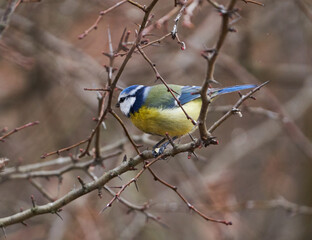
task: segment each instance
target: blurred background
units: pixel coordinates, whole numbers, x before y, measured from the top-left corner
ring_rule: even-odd
[[[208,216],[233,222],[232,227],[208,222],[188,210],[186,206],[174,192],[155,181],[149,172],[144,173],[138,180],[139,193],[132,184],[121,196],[139,206],[149,201],[150,207],[148,211],[159,217],[167,226],[146,219],[144,214],[133,211],[129,212],[127,207],[117,202],[103,213],[98,214],[112,197],[104,191],[102,200],[94,192],[80,198],[64,207],[61,214],[63,221],[54,214],[38,216],[26,221],[28,227],[18,224],[6,228],[7,239],[65,239],[272,239],[295,240],[312,238],[312,144],[312,3],[308,0],[261,0],[263,7],[238,1],[240,18],[233,26],[238,32],[229,34],[216,63],[215,78],[223,86],[270,81],[265,87],[255,94],[256,100],[247,100],[242,107],[243,118],[235,114],[214,132],[220,144],[196,150],[198,158],[188,159],[187,152],[157,163],[153,168],[159,177],[176,186],[186,198]],[[97,116],[97,94],[82,89],[102,87],[106,84],[107,74],[103,65],[110,63],[102,53],[108,51],[108,27],[111,33],[113,45],[116,49],[124,28],[131,31],[129,42],[135,38],[135,31],[144,14],[135,7],[126,3],[104,16],[97,28],[80,41],[78,37],[95,22],[100,11],[113,6],[117,1],[59,0],[20,4],[12,17],[9,27],[0,41],[0,129],[6,127],[10,130],[29,122],[40,121],[38,125],[14,134],[4,142],[0,142],[0,157],[9,158],[9,167],[52,160],[58,156],[41,159],[41,155],[76,143],[87,137],[96,124],[92,119]],[[206,0],[193,11],[192,24],[186,24],[182,16],[178,29],[180,39],[185,42],[186,48],[183,52],[177,41],[167,38],[159,44],[146,48],[145,52],[156,65],[159,72],[167,82],[185,85],[201,85],[206,73],[206,61],[200,56],[201,50],[214,47],[220,28],[221,19],[219,14]],[[0,217],[6,217],[31,206],[30,196],[34,195],[38,205],[49,203],[27,180],[0,181]],[[119,85],[123,87],[134,84],[157,85],[155,74],[140,54],[134,54],[122,74]],[[76,179],[79,174],[87,183],[92,180],[81,171],[72,171],[63,175],[62,184],[57,178],[39,179],[44,188],[54,196],[61,197],[79,184]],[[219,99],[212,104],[207,123],[208,127],[240,98],[237,93]],[[101,145],[105,146],[125,136],[118,122],[110,117],[105,122],[107,129],[101,129]],[[145,38],[151,41],[159,38],[172,30],[175,13],[167,22],[154,29]],[[153,12],[152,24],[173,9],[173,1],[159,1]],[[105,169],[98,167],[93,171],[99,176],[107,169],[111,169],[122,161],[123,154],[105,162]],[[121,186],[137,173],[130,172],[110,182],[108,186]],[[132,135],[142,135],[116,108]],[[130,142],[121,147],[128,157],[136,156]],[[115,68],[119,67],[125,57],[116,57]],[[8,1],[1,1],[1,17]],[[143,142],[143,150],[152,146]],[[79,149],[72,149],[69,153],[76,154]],[[151,2],[140,0],[141,5]],[[180,141],[190,141],[187,136]]]

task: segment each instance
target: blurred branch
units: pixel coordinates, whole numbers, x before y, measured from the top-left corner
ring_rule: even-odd
[[[267,209],[278,208],[282,208],[289,212],[293,215],[297,214],[304,215],[312,215],[312,207],[305,206],[294,203],[287,200],[283,197],[278,197],[280,198],[270,200],[266,200],[262,201],[251,200],[241,203],[234,204],[218,208],[217,206],[216,210],[219,211],[221,210],[226,211],[238,211],[246,209]]]
[[[265,116],[270,119],[282,121],[288,121],[286,117],[281,116],[279,113],[260,107],[252,107],[244,105],[242,106],[242,110],[248,112],[252,114],[256,114]],[[221,112],[225,113],[229,111],[234,106],[230,105],[226,105],[224,106],[210,106],[209,111],[210,112]]]
[[[312,143],[303,133],[298,127],[292,119],[296,119],[298,117],[297,114],[288,114],[295,111],[294,109],[300,110],[305,108],[306,104],[310,104],[310,102],[305,100],[306,101],[301,103],[295,108],[291,108],[287,111],[282,107],[280,102],[274,94],[268,89],[264,88],[263,90],[264,96],[261,100],[268,103],[281,117],[282,119],[287,120],[281,122],[286,132],[290,138],[296,145],[308,158],[312,159]],[[235,76],[243,82],[245,83],[256,82],[260,82],[255,76],[250,73],[240,64],[228,55],[223,54],[220,58],[220,63],[225,67],[230,70],[233,74]],[[311,81],[312,75],[306,78],[304,85],[306,89],[302,89],[299,93],[304,94],[304,90],[308,91],[312,87],[307,83]],[[304,98],[305,95],[301,96]]]
[[[3,172],[6,166],[9,161],[9,159],[7,158],[0,158],[0,174]]]
[[[30,172],[32,172],[38,169],[55,166],[64,165],[71,165],[73,162],[73,156],[69,156],[71,157],[61,157],[47,161],[25,165],[14,167],[6,168],[4,172],[0,172],[0,183],[6,180],[7,180],[11,179],[9,175],[16,174],[24,174],[26,175]],[[129,138],[125,137],[111,144],[105,146],[100,149],[102,154],[115,149],[123,147],[123,145],[127,143]],[[142,141],[149,144],[154,145],[155,143],[150,141],[149,142],[145,135],[141,136],[132,136],[132,138],[136,141]]]
[[[87,169],[91,166],[100,164],[103,161],[112,158],[121,154],[123,152],[120,150],[116,152],[105,156],[100,159],[95,158],[87,161],[82,162],[74,159],[72,159],[72,162],[68,164],[61,168],[54,170],[41,170],[35,171],[33,170],[25,172],[20,172],[12,173],[9,174],[4,172],[4,178],[0,180],[8,180],[21,179],[36,178],[41,177],[45,178],[50,177],[59,177],[63,175],[65,173],[71,171],[75,169],[82,170]],[[0,178],[1,176],[3,174],[0,174]]]
[[[246,138],[244,141],[240,135],[235,137],[226,145],[223,148],[220,152],[211,157],[202,172],[206,182],[210,182],[221,176],[225,169],[227,169],[234,164],[243,159],[247,155],[252,153],[265,144],[271,141],[279,135],[282,131],[282,126],[275,121],[269,120],[256,126],[252,129],[246,132]],[[312,87],[309,80],[307,80],[305,85],[303,86],[301,90],[284,105],[283,108],[291,117],[292,115],[294,120],[299,119],[309,109],[312,104]],[[309,149],[305,149],[311,151],[312,148]]]
[[[264,4],[260,2],[253,0],[241,0],[247,4],[250,3],[261,6],[264,6]]]
[[[50,195],[44,188],[40,183],[35,180],[30,178],[29,181],[46,199],[51,202],[55,201],[55,198]]]
[[[302,0],[294,0],[297,5],[299,8],[312,23],[312,8],[308,8],[307,4]]]
[[[1,39],[5,30],[6,29],[8,28],[11,16],[15,10],[16,9],[16,5],[18,1],[19,0],[8,0],[8,2],[5,10],[2,17],[0,19],[0,39]]]

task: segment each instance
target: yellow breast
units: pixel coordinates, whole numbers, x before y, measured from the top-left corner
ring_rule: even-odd
[[[143,106],[139,111],[135,113],[130,115],[131,120],[135,126],[144,132],[155,135],[165,136],[167,132],[171,137],[176,136],[180,137],[190,132],[195,128],[191,121],[187,119],[184,113],[180,107],[169,109],[148,108]],[[201,106],[201,99],[197,99],[184,105],[183,106],[184,110],[193,118],[191,119],[197,120],[200,112]]]

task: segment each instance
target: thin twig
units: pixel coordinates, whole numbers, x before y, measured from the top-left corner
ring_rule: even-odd
[[[111,7],[103,11],[101,11],[98,17],[92,26],[90,27],[77,37],[80,39],[82,39],[86,37],[92,30],[96,30],[100,21],[102,20],[103,16],[116,8],[123,4],[127,2],[129,0],[122,0]]]
[[[141,154],[138,148],[139,147],[134,141],[130,135],[125,125],[118,115],[112,110],[110,112],[114,117],[120,124],[124,130],[126,134],[127,137],[133,146],[137,153],[137,154]]]
[[[296,4],[297,4],[299,8],[312,23],[312,10],[311,8],[309,9],[306,3],[305,3],[301,0],[294,0]]]
[[[207,216],[196,208],[195,206],[188,202],[188,200],[179,192],[177,187],[170,184],[163,180],[159,178],[151,168],[148,168],[149,172],[153,175],[155,181],[159,181],[160,183],[174,191],[182,200],[188,207],[188,208],[196,213],[203,218],[208,221],[225,224],[226,225],[232,225],[232,222],[227,221],[223,220],[214,219]]]
[[[247,94],[242,96],[241,97],[233,107],[211,126],[208,130],[209,133],[211,133],[227,119],[235,112],[236,112],[238,108],[241,104],[252,96],[252,94],[258,91],[264,86],[270,82],[268,81],[266,82],[265,82],[253,89]]]
[[[148,21],[150,13],[158,1],[159,0],[153,0],[147,8],[146,8],[144,16],[138,32],[137,37],[134,43],[128,52],[116,75],[110,86],[111,91],[109,92],[108,101],[106,108],[98,122],[97,126],[92,131],[88,139],[86,148],[85,149],[80,155],[79,157],[81,157],[85,156],[88,152],[92,139],[95,133],[95,131],[100,125],[106,116],[108,112],[110,112],[112,104],[113,98],[113,88],[114,90],[117,84],[117,83],[123,72],[125,67],[130,59],[133,53],[141,39],[142,35],[142,33]]]
[[[171,94],[177,103],[178,105],[184,113],[187,119],[191,121],[194,126],[197,124],[195,120],[193,120],[191,116],[189,116],[187,112],[186,112],[178,98],[176,97],[176,93],[173,91],[160,74],[155,66],[144,52],[140,47],[141,46],[137,46],[138,51],[140,52],[143,57],[149,64],[152,68],[155,74],[157,79],[161,80],[161,82],[165,85],[167,89]]]
[[[209,145],[211,137],[210,133],[207,130],[206,122],[208,107],[210,103],[210,100],[207,95],[207,91],[211,82],[214,82],[214,73],[215,65],[217,58],[219,52],[222,46],[229,31],[229,21],[233,10],[237,0],[231,0],[228,5],[226,9],[224,7],[220,8],[220,5],[215,6],[213,1],[208,1],[220,10],[219,11],[222,15],[222,20],[220,32],[215,48],[209,51],[207,58],[206,56],[207,62],[207,70],[205,79],[203,82],[201,92],[202,105],[200,113],[198,120],[198,126],[201,138],[204,141],[205,145]]]
[[[45,197],[45,198],[51,202],[52,202],[56,199],[50,195],[44,188],[40,183],[35,180],[31,178],[30,177],[29,182]]]
[[[2,38],[3,34],[3,33],[8,26],[10,21],[10,19],[12,15],[16,8],[16,3],[17,5],[18,0],[8,0],[8,2],[5,11],[3,15],[0,19],[0,39]]]
[[[264,6],[264,4],[260,2],[253,0],[241,0],[247,4],[250,3],[261,6]]]
[[[36,122],[31,122],[24,125],[16,128],[4,135],[0,137],[0,141],[2,141],[3,142],[5,138],[6,138],[15,133],[26,128],[39,124],[39,121],[34,121]]]

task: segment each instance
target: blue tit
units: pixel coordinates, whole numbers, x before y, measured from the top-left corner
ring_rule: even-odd
[[[187,119],[184,113],[165,85],[161,84],[153,86],[135,85],[128,87],[121,92],[119,96],[117,105],[126,116],[129,117],[134,125],[145,133],[166,137],[166,132],[169,136],[177,138],[191,132],[195,128],[191,121]],[[184,109],[192,119],[197,120],[200,113],[202,102],[199,92],[201,88],[200,86],[183,86],[170,84],[169,86],[173,91],[177,98],[180,102]],[[208,88],[207,95],[212,102],[219,95],[256,87],[258,85],[241,85],[223,88]]]

